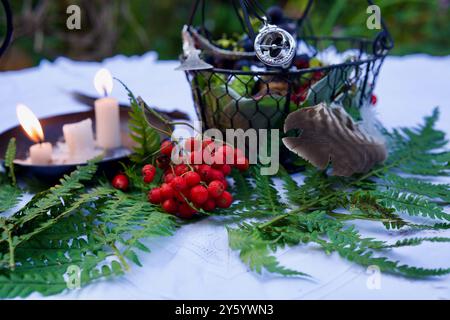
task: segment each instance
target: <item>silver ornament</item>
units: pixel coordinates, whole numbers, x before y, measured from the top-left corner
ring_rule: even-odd
[[[296,53],[296,42],[293,36],[285,30],[275,25],[265,24],[256,37],[254,44],[256,55],[263,63],[269,66],[274,67],[289,68]]]
[[[183,47],[184,59],[180,65],[175,70],[185,71],[200,70],[204,70],[211,69],[214,67],[207,63],[200,58],[201,50],[196,49],[195,45],[195,41],[192,37],[190,33],[189,26],[185,25],[182,30]]]

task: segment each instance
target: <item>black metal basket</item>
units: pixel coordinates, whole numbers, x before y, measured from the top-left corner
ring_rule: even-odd
[[[310,0],[302,18],[296,22],[299,52],[293,63],[294,67],[286,70],[262,68],[258,70],[246,70],[241,66],[258,65],[257,58],[243,59],[236,61],[229,61],[210,53],[203,55],[203,59],[215,67],[207,70],[186,71],[186,75],[191,86],[196,109],[205,129],[216,128],[221,130],[243,128],[267,129],[281,128],[286,115],[300,107],[315,105],[321,102],[339,102],[353,115],[357,118],[359,108],[370,101],[379,71],[385,57],[393,46],[393,42],[383,20],[382,28],[375,39],[347,37],[319,37],[311,35],[308,16],[313,1]],[[189,25],[206,39],[214,43],[205,25],[205,0],[196,0]],[[344,61],[323,65],[313,65],[330,46],[341,52],[347,52],[348,57]],[[251,25],[244,23],[250,21],[246,5],[256,0],[231,0],[242,24],[248,34],[252,34]],[[196,28],[191,24],[200,10],[202,25]],[[372,1],[368,0],[369,5],[373,5]]]
[[[11,40],[13,31],[12,11],[9,3],[8,0],[0,0],[4,9],[5,13],[5,19],[6,21],[5,26],[6,32],[1,45],[0,46],[0,58],[2,55],[6,50]]]

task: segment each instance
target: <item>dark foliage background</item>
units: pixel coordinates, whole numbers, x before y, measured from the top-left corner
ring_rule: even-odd
[[[62,55],[81,60],[97,60],[120,53],[127,55],[141,54],[150,50],[156,50],[162,59],[176,59],[181,49],[180,29],[187,20],[193,0],[12,0],[16,30],[13,44],[7,54],[0,63],[0,69],[17,69],[35,65],[43,58],[52,59]],[[382,14],[388,24],[396,42],[394,53],[400,55],[421,52],[437,55],[450,55],[450,0],[374,0],[382,8]],[[373,36],[374,32],[366,29],[366,15],[367,2],[363,0],[316,0],[311,15],[316,34],[329,35],[360,35]],[[240,32],[240,28],[230,4],[229,0],[209,0],[208,5],[208,26],[219,36],[224,33]],[[264,7],[276,4],[283,6],[289,15],[295,17],[300,15],[308,0],[259,0]],[[72,4],[78,4],[82,10],[82,31],[69,31],[66,27],[66,8]],[[0,34],[4,34],[4,17],[1,16]]]

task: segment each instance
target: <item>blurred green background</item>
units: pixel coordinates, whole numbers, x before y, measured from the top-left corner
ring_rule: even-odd
[[[10,0],[13,8],[15,29],[14,41],[6,56],[0,61],[0,69],[7,70],[18,69],[36,65],[43,58],[52,60],[59,56],[66,56],[79,60],[98,60],[117,54],[134,55],[153,50],[158,51],[160,59],[176,59],[181,51],[180,29],[187,21],[193,0]],[[375,0],[382,10],[382,16],[386,21],[395,40],[395,48],[392,54],[428,53],[434,55],[450,55],[450,0]],[[310,15],[315,33],[319,35],[363,35],[372,37],[377,33],[366,28],[367,10],[367,0],[316,0]],[[217,36],[242,31],[229,0],[207,0],[207,25]],[[289,16],[299,17],[306,5],[307,0],[258,0],[266,8],[276,3],[283,7]],[[66,8],[72,4],[80,5],[82,12],[82,29],[78,31],[69,31],[66,27]],[[3,16],[0,25],[0,35],[4,34]]]

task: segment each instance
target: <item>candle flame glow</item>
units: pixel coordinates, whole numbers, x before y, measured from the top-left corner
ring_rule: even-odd
[[[32,141],[36,142],[36,143],[44,141],[44,135],[42,127],[38,119],[32,111],[26,106],[22,104],[18,104],[16,108],[17,117],[22,127]]]
[[[94,85],[97,91],[100,95],[106,95],[104,96],[111,94],[113,87],[113,79],[108,69],[102,68],[96,74],[94,78]]]

